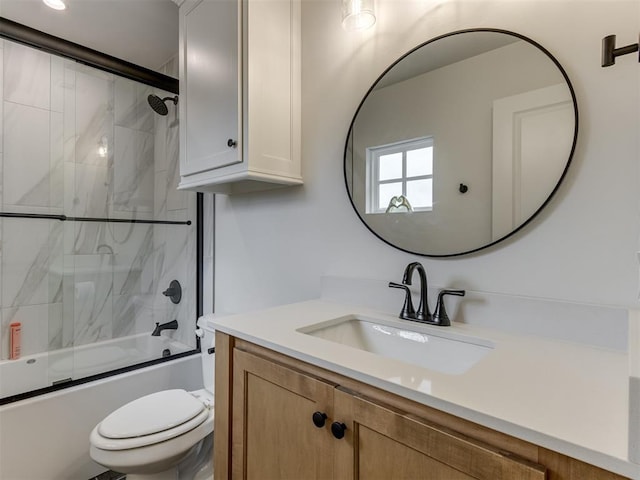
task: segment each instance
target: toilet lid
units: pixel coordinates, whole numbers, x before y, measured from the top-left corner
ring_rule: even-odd
[[[114,411],[101,422],[98,429],[99,434],[109,439],[125,439],[150,435],[174,428],[194,418],[205,409],[204,404],[181,388],[154,393],[135,400]]]

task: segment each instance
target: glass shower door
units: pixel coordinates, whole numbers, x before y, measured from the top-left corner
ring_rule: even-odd
[[[163,99],[174,94],[14,42],[0,39],[3,73],[0,77],[1,109],[1,137],[0,248],[0,398],[67,383],[195,350],[196,290],[196,225],[198,216],[196,193],[178,191],[178,108],[168,101],[166,116],[155,113],[146,99],[152,93]],[[10,359],[9,336],[11,323],[21,323],[21,359]],[[176,304],[163,294],[173,280],[181,282],[182,300]],[[165,330],[158,336],[151,335],[157,323],[164,324],[177,319],[178,328]]]

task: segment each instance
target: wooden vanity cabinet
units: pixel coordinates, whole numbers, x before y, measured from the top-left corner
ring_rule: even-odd
[[[622,477],[489,429],[252,344],[218,332],[216,336],[216,387],[214,460],[215,478],[275,480],[339,479],[386,480],[393,479],[466,480],[470,479],[505,480],[622,480]]]
[[[300,0],[182,0],[179,11],[180,147],[180,182],[178,188],[227,194],[269,189],[280,186],[301,184],[300,143],[301,139]]]

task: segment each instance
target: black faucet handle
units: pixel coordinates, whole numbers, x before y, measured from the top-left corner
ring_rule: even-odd
[[[465,296],[466,292],[465,290],[455,289],[444,289],[439,292],[438,296],[436,309],[433,316],[434,322],[442,326],[450,326],[451,322],[446,311],[444,301],[444,296],[446,295]]]
[[[403,289],[405,292],[405,299],[399,318],[404,319],[415,319],[416,314],[413,305],[410,290],[408,286],[404,284],[400,284],[393,282],[389,282],[389,287]]]
[[[169,288],[162,292],[162,294],[168,297],[174,304],[178,304],[180,302],[182,295],[182,289],[180,283],[176,280],[171,280]]]
[[[465,296],[466,292],[465,290],[459,289],[443,289],[439,294],[439,298],[445,295]]]

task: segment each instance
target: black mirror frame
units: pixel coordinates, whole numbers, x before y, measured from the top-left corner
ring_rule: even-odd
[[[563,181],[572,162],[577,143],[579,120],[577,100],[573,86],[565,70],[556,58],[545,48],[535,41],[523,35],[508,30],[493,28],[471,28],[451,32],[437,36],[413,48],[394,61],[391,65],[384,70],[367,91],[358,106],[349,127],[345,143],[343,159],[343,172],[346,191],[352,206],[358,217],[371,233],[387,244],[397,249],[411,254],[434,258],[456,257],[475,253],[489,248],[513,236],[527,226],[549,203],[556,193]],[[369,95],[384,76],[400,62],[412,53],[425,46],[441,39],[456,35],[476,32],[484,32],[499,33],[514,36],[536,47],[552,61],[561,73],[569,89],[573,104],[575,121],[574,134],[570,152],[564,169],[552,191],[547,198],[533,214],[525,221],[506,235],[477,248],[461,252],[446,254],[431,254],[413,251],[398,246],[388,241],[375,232],[364,219],[358,210],[350,193],[347,171],[347,155],[349,151],[349,142],[356,118]]]

